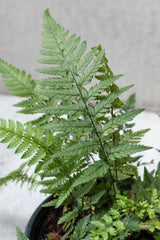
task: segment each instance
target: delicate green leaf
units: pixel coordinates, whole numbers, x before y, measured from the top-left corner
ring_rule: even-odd
[[[30,157],[37,151],[38,147],[37,143],[32,143],[32,144],[22,156],[22,157],[20,158],[25,159]]]
[[[71,240],[76,240],[83,239],[85,237],[88,223],[89,223],[90,217],[90,215],[86,216],[84,218],[80,219],[75,227],[73,234],[71,238]]]
[[[17,240],[29,240],[22,232],[18,226],[16,228]]]
[[[30,166],[35,164],[45,157],[46,156],[46,152],[44,148],[40,148],[37,152],[32,158],[29,162],[28,165]]]
[[[16,135],[14,138],[7,147],[9,149],[17,147],[21,142],[23,137],[19,135]]]
[[[106,109],[110,108],[112,103],[123,93],[130,89],[132,86],[133,88],[133,85],[129,85],[131,86],[125,87],[123,88],[118,91],[112,93],[105,99],[101,101],[96,103],[95,108],[96,115],[97,114],[101,112],[105,112],[103,113],[106,114]]]
[[[17,148],[15,152],[16,154],[19,153],[20,153],[26,150],[30,145],[30,140],[28,139],[24,139],[21,143]]]
[[[105,221],[105,223],[108,225],[112,223],[112,217],[106,214],[101,218]]]
[[[91,224],[93,224],[100,229],[103,230],[105,229],[105,224],[99,221],[91,221]]]
[[[67,222],[77,217],[79,212],[78,208],[73,209],[75,210],[70,211],[65,214],[58,220],[58,224],[60,224],[64,222]]]
[[[115,76],[107,79],[107,81],[102,81],[90,88],[88,92],[89,97],[87,98],[90,100],[92,100],[99,96],[100,94],[101,93],[115,81],[121,77],[123,75],[117,75],[119,76]]]
[[[85,55],[82,59],[82,61],[81,59],[77,66],[77,73],[79,74],[83,72],[86,68],[90,64],[94,57],[96,52],[96,49],[92,49],[94,50],[90,50],[90,52]]]
[[[102,177],[103,176],[108,172],[109,166],[102,161],[100,160],[98,161],[97,161],[93,164],[89,165],[87,169],[83,170],[83,172],[78,177],[75,181],[72,186],[74,187],[84,183],[86,183],[96,178]]]

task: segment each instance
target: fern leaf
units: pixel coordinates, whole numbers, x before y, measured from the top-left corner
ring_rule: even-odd
[[[83,41],[73,53],[73,55],[68,57],[67,55],[67,60],[69,63],[70,64],[75,63],[79,63],[79,62],[81,58],[85,52],[87,45],[86,41]]]
[[[43,143],[45,147],[49,147],[53,142],[53,136],[52,132],[50,132],[48,131],[43,139]]]
[[[103,197],[106,192],[106,190],[102,190],[104,191],[101,191],[91,197],[90,200],[91,206],[93,203],[93,205],[98,203],[101,198]]]
[[[38,125],[36,125],[34,129],[34,137],[32,134],[33,138],[34,139],[39,141],[42,140],[44,132],[42,128]]]
[[[140,130],[135,132],[127,131],[123,134],[120,136],[120,139],[121,143],[125,143],[126,142],[135,144],[136,143],[140,143],[141,139],[150,129],[143,129],[145,130]]]
[[[9,149],[11,149],[17,147],[21,142],[23,137],[18,135],[16,135],[16,137],[15,135],[13,139],[7,147]]]
[[[89,50],[91,51],[87,53],[79,62],[77,66],[77,74],[79,74],[83,72],[86,68],[92,61],[95,56],[96,52],[97,49],[91,49],[93,50]]]
[[[76,132],[78,128],[79,129],[80,129],[84,132],[88,131],[92,126],[91,127],[91,122],[89,121],[78,120],[74,120],[70,121],[62,120],[59,124],[55,124],[51,122],[49,124],[44,126],[46,128],[47,125],[47,128],[47,129],[52,131],[56,131],[61,132],[59,131],[66,132]]]
[[[67,74],[66,73],[66,68],[64,68],[57,66],[59,67],[55,67],[43,68],[36,69],[36,71],[42,73],[52,75],[59,76]]]
[[[16,131],[19,135],[23,135],[24,131],[24,127],[21,122],[17,121],[16,124],[17,126]]]
[[[101,51],[99,55],[95,58],[91,65],[89,65],[85,72],[81,75],[81,80],[77,83],[80,85],[86,85],[90,83],[93,77],[96,73],[102,61],[104,55],[104,51]]]
[[[145,184],[149,185],[149,186],[154,182],[154,178],[152,172],[151,173],[146,169],[148,168],[144,167],[144,172],[143,176]]]
[[[10,126],[8,126],[11,131],[14,131],[15,129],[15,122],[13,120],[9,119],[8,121],[8,125]]]
[[[18,69],[17,69],[11,65],[9,65],[4,61],[1,58],[0,61],[0,72],[2,72],[2,76],[5,80],[4,81],[9,91],[12,91],[12,93],[10,94],[22,97],[28,97],[32,95],[36,86],[35,82],[32,80],[31,75],[26,75],[25,71],[21,71]]]
[[[151,147],[149,147],[142,145],[138,144],[140,145],[126,143],[124,144],[120,144],[114,147],[109,151],[111,151],[109,155],[109,157],[111,160],[115,160],[115,158],[119,158],[126,157],[132,154],[139,152],[145,151],[151,149]]]
[[[38,183],[48,187],[49,189],[50,190],[51,190],[58,187],[63,184],[65,183],[66,177],[64,174],[64,173],[60,175],[62,176],[57,177],[59,178],[48,180],[41,181]],[[55,173],[54,175],[56,175]],[[58,172],[58,169],[57,170]]]
[[[88,100],[93,100],[97,98],[95,97],[98,97],[105,89],[111,85],[111,83],[112,83],[119,79],[122,75],[117,75],[119,76],[115,76],[107,79],[107,81],[102,81],[90,88],[88,92]]]
[[[26,166],[26,163],[22,163],[24,164],[21,164],[19,168],[11,172],[6,176],[2,178],[0,178],[0,186],[6,184],[10,181],[17,183],[21,182],[21,187],[23,184],[24,183],[28,183],[28,184],[30,188],[30,189],[34,187],[37,187],[38,183],[36,181],[36,175],[32,176],[33,175],[29,176],[27,175],[27,171],[24,170]]]
[[[62,224],[61,223],[70,221],[78,216],[79,212],[78,208],[73,209],[72,211],[68,212],[61,217],[58,221],[58,224]]]
[[[78,104],[73,104],[75,103],[71,104],[62,105],[58,105],[55,107],[50,106],[48,107],[42,108],[37,110],[38,113],[42,113],[49,114],[59,115],[70,114],[71,112],[75,113],[80,112],[80,116],[82,114],[85,109],[85,106],[83,102],[81,101],[80,100]]]
[[[87,169],[83,170],[83,171],[77,178],[73,184],[72,187],[75,187],[81,184],[83,184],[88,182],[99,177],[101,177],[107,173],[109,169],[109,167],[107,163],[106,165],[103,161],[99,160],[100,161],[96,161],[93,165],[92,163]]]
[[[122,88],[118,91],[111,93],[106,99],[101,101],[102,102],[97,102],[95,106],[95,113],[97,114],[103,112],[106,114],[106,109],[111,107],[111,105],[114,101],[116,99],[123,93],[130,89],[130,88],[134,86],[132,85]]]
[[[119,177],[119,175],[122,176],[120,175],[124,175],[128,176],[126,175],[130,176],[128,175],[134,176],[132,175],[136,176],[137,180],[138,178],[138,170],[136,166],[130,165],[125,165],[121,166],[121,171],[117,171],[121,173],[118,173],[118,178],[120,180],[121,180],[123,179]]]
[[[42,115],[42,116],[37,118],[37,119],[31,121],[30,120],[31,124],[35,125],[39,125],[42,126],[49,122],[52,117],[52,116],[53,115],[49,114],[44,115],[46,114]]]
[[[24,130],[24,126],[21,123],[17,121],[16,124],[13,121],[9,120],[8,127],[6,120],[2,119],[1,118],[0,125],[0,137],[3,138],[1,142],[3,143],[8,142],[10,142],[7,148],[16,148],[15,153],[20,153],[24,152],[21,158],[24,159],[32,157],[29,161],[28,165],[32,165],[36,163],[40,160],[44,158],[47,152],[46,148],[52,144],[53,140],[53,136],[49,131],[44,137],[43,134],[43,130],[39,127],[41,126],[36,126],[34,129],[31,123],[26,124],[26,128]],[[37,152],[35,155],[33,153]]]
[[[47,64],[53,64],[51,65],[58,64],[56,65],[60,64],[63,64],[63,58],[60,56],[53,57],[55,56],[51,57],[38,59],[39,64],[40,63]],[[37,80],[36,82],[38,82]],[[53,45],[52,46],[53,48]]]
[[[29,161],[28,165],[30,166],[35,164],[45,157],[46,156],[46,152],[44,148],[40,148],[37,152]]]
[[[59,152],[54,154],[53,156],[52,154],[52,158],[66,157],[79,155],[80,156],[89,154],[91,152],[96,151],[99,147],[98,143],[97,142],[97,141],[86,140],[86,141],[79,142],[78,144],[75,144],[70,147],[66,147]]]
[[[119,125],[123,125],[125,123],[129,121],[132,121],[134,117],[141,113],[144,110],[142,109],[136,109],[138,110],[133,110],[126,113],[122,113],[121,115],[118,115],[114,118],[113,118],[110,120],[105,124],[104,125],[102,131],[103,134],[108,128],[108,132],[110,130],[109,128],[113,129],[114,132],[114,128],[118,127]]]
[[[26,126],[26,128],[25,133],[26,131],[25,135],[29,138],[31,138],[34,134],[34,129],[31,123],[27,123]]]
[[[95,183],[94,181],[90,181],[92,182],[87,182],[89,183],[85,184],[85,186],[83,186],[79,189],[78,190],[75,194],[74,192],[74,197],[78,199],[79,198],[83,197],[85,195],[91,190]]]
[[[18,226],[16,226],[16,228],[17,240],[29,240],[22,232]]]
[[[70,87],[73,81],[72,77],[70,77],[70,75],[65,76],[67,77],[51,78],[50,78],[38,80],[36,82],[43,86],[53,87],[54,88],[58,87],[59,88],[63,87],[67,88]]]
[[[54,89],[44,90],[39,90],[40,93],[50,98],[57,98],[57,95],[60,99],[65,100],[72,100],[76,99],[79,95],[79,92],[77,88],[73,86],[71,89],[64,89],[58,90]]]
[[[75,229],[71,238],[71,240],[79,240],[84,238],[86,234],[87,230],[87,226],[89,223],[90,219],[90,215],[86,216],[78,221],[77,225],[76,225]]]
[[[21,159],[25,159],[30,157],[37,151],[38,147],[37,143],[32,143],[32,145],[30,145],[30,146],[27,150],[21,157]]]
[[[36,104],[37,100],[36,98],[32,97],[28,99],[20,102],[16,104],[14,104],[14,106],[19,107],[23,107],[24,108],[29,107],[35,104]]]
[[[69,47],[67,45],[65,48],[63,52],[64,56],[70,56],[78,46],[80,42],[80,37],[77,37],[77,38],[73,40]]]
[[[73,190],[73,188],[71,187],[64,187],[64,188],[60,195],[58,199],[55,207],[57,208],[61,206],[63,204],[61,203],[65,203],[64,202],[70,195]]]
[[[8,132],[8,133],[1,141],[1,143],[7,143],[11,141],[12,141],[12,140],[14,137],[14,133],[12,132]]]
[[[122,107],[125,112],[129,111],[135,107],[136,97],[135,99],[135,94],[131,94],[125,103],[123,107]]]
[[[17,148],[15,152],[17,155],[17,153],[21,153],[27,149],[29,146],[30,148],[30,140],[28,139],[24,139],[21,143]]]

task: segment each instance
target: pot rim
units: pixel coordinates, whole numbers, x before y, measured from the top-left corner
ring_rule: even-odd
[[[35,228],[36,230],[39,220],[39,218],[43,216],[45,211],[45,208],[42,207],[42,205],[48,202],[52,199],[53,199],[53,195],[51,195],[45,199],[36,209],[31,216],[25,228],[25,234],[27,238],[32,239],[34,236]]]

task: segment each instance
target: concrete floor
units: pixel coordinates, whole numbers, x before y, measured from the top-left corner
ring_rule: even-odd
[[[17,224],[24,231],[27,222],[33,212],[37,206],[41,203],[45,196],[38,192],[30,192],[25,184],[21,189],[19,185],[15,185],[11,183],[6,186],[0,187],[0,240],[16,240],[16,233],[15,229]],[[157,114],[150,112],[144,112],[136,117],[134,122],[136,122],[136,130],[140,129],[151,128],[151,132],[147,133],[143,140],[143,143],[150,146],[153,146],[160,149],[160,142],[159,138],[160,134],[160,119]],[[4,118],[9,119],[9,118],[23,122],[27,120],[31,119],[32,116],[24,116],[20,114],[15,114],[16,108],[12,107],[11,105],[17,102],[17,99],[18,98],[4,95],[0,95],[0,118]],[[18,167],[20,162],[17,156],[13,155],[13,151],[7,150],[4,145],[0,145],[0,177],[4,176],[11,171]],[[154,169],[160,159],[160,155],[154,149],[144,153],[144,159],[141,159],[149,162],[154,158],[154,164],[148,166],[149,169]],[[140,168],[139,172],[142,176],[143,169],[144,168]]]

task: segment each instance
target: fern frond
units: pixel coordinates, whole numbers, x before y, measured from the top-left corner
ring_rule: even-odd
[[[44,159],[45,155],[46,157],[46,153],[45,149],[42,148],[38,149],[38,150],[34,156],[28,161],[28,166],[29,166],[33,165],[37,163],[42,159]]]
[[[99,55],[93,60],[92,64],[91,64],[88,66],[86,66],[87,69],[86,70],[81,76],[77,82],[80,86],[89,84],[93,78],[93,77],[96,73],[102,61],[104,55],[104,51],[101,51]],[[77,75],[77,72],[76,73]]]
[[[81,186],[80,189],[79,187],[77,192],[74,192],[74,197],[77,199],[82,197],[88,193],[92,188],[94,186],[95,182],[91,180],[91,181],[87,183],[83,186]]]
[[[16,226],[16,228],[17,240],[29,240],[22,232],[18,226]]]
[[[43,90],[39,90],[39,91],[41,94],[46,96],[50,98],[56,98],[58,97],[63,100],[75,100],[79,95],[79,93],[76,87],[74,85],[72,88],[68,89],[62,89],[58,90],[53,88],[54,89]]]
[[[106,192],[106,190],[101,190],[103,191],[100,191],[91,197],[89,199],[91,205],[93,205],[97,204],[102,197],[103,197]]]
[[[36,82],[43,86],[46,86],[51,87],[55,89],[65,87],[65,88],[69,88],[71,85],[73,81],[71,76],[69,75],[65,77],[52,78],[48,78],[44,79],[36,80]]]
[[[19,168],[9,173],[9,174],[4,177],[0,178],[0,186],[6,184],[11,181],[17,183],[21,182],[21,186],[25,183],[27,183],[30,189],[34,188],[35,186],[35,189],[38,185],[38,182],[36,180],[36,175],[34,176],[31,175],[31,176],[28,175],[26,169],[25,171],[26,163],[23,163]]]
[[[19,122],[0,120],[0,133],[1,143],[7,143],[9,148],[15,148],[15,153],[21,153],[21,158],[26,161],[19,169],[4,178],[0,179],[0,184],[14,179],[34,183],[37,176],[41,178],[38,184],[42,184],[42,192],[56,194],[56,199],[44,205],[59,207],[66,204],[70,207],[74,202],[74,206],[70,212],[66,212],[58,223],[68,222],[64,226],[67,231],[67,235],[63,237],[71,240],[84,238],[88,230],[90,215],[82,217],[90,213],[95,215],[98,211],[94,211],[94,207],[102,208],[110,204],[114,204],[114,198],[117,192],[121,180],[125,180],[133,175],[138,178],[137,167],[130,165],[139,159],[130,156],[134,154],[151,148],[139,144],[142,136],[149,130],[138,131],[134,133],[132,130],[133,124],[127,124],[143,110],[134,110],[135,96],[133,95],[129,98],[125,104],[120,100],[120,96],[134,85],[125,87],[120,89],[115,83],[122,75],[114,76],[108,65],[108,61],[103,50],[100,45],[92,49],[86,54],[87,45],[85,41],[75,35],[77,34],[69,35],[69,31],[60,26],[50,15],[48,10],[46,10],[43,19],[43,37],[41,53],[43,56],[39,61],[43,66],[36,71],[50,75],[49,78],[45,78],[35,81],[23,71],[22,72],[0,59],[0,70],[8,88],[15,95],[27,98],[14,106],[22,108],[19,112],[27,114],[41,113],[36,120],[23,125]],[[34,177],[28,175],[27,169],[34,166]],[[17,235],[22,240],[27,240],[18,228]],[[96,77],[97,83],[88,90],[88,84],[93,83]],[[95,153],[99,156],[98,160],[92,160]],[[77,223],[75,229],[71,224]],[[145,178],[149,178],[147,172]]]
[[[55,107],[50,106],[48,107],[42,108],[38,110],[37,109],[37,113],[53,114],[57,115],[61,115],[73,113],[77,114],[78,112],[81,116],[82,115],[85,109],[85,107],[84,103],[81,101],[80,100],[78,104],[71,103],[73,104],[59,105],[58,105]]]
[[[46,148],[52,143],[47,142],[47,138],[42,135],[43,134],[43,130],[38,126],[34,128],[33,127],[30,123],[26,124],[25,129],[24,127],[21,123],[17,121],[15,125],[14,120],[9,120],[9,121],[8,125],[6,119],[1,119],[0,122],[0,138],[2,138],[1,143],[6,143],[10,142],[8,146],[9,150],[11,148],[16,148],[15,153],[20,153],[24,152],[22,156],[21,157],[22,159],[33,157],[29,162],[30,166],[32,162],[36,163],[35,158],[36,160],[43,156],[44,158],[44,153],[46,152]],[[32,156],[35,154],[33,153],[37,152],[35,156]],[[45,144],[42,142],[45,141]]]
[[[71,238],[71,240],[79,240],[84,238],[86,234],[87,230],[87,226],[89,223],[90,219],[90,215],[86,216],[78,221],[77,226],[76,224],[75,229]]]
[[[116,160],[114,159],[118,158],[126,157],[132,154],[144,151],[151,149],[151,147],[149,147],[142,145],[138,144],[140,145],[135,144],[123,143],[125,144],[120,144],[116,146],[111,149],[110,148],[109,158],[112,160]]]
[[[145,130],[140,130],[135,132],[127,131],[123,134],[120,136],[120,142],[123,143],[127,142],[132,143],[140,143],[141,140],[144,135],[149,131],[151,130],[149,129],[143,129]]]
[[[118,180],[123,180],[129,178],[131,176],[135,176],[138,180],[138,171],[137,167],[129,164],[130,165],[125,164],[127,165],[121,165],[121,169],[122,170],[118,171],[117,172],[118,177],[117,175]]]
[[[103,114],[102,113],[104,114],[102,115],[106,115],[106,109],[110,108],[112,103],[113,103],[115,99],[117,99],[120,95],[128,90],[132,87],[134,86],[132,85],[122,88],[118,91],[111,93],[106,99],[101,101],[102,102],[97,102],[95,106],[95,114],[97,115],[99,113]]]
[[[128,98],[127,100],[122,108],[125,112],[130,111],[132,109],[134,109],[136,100],[135,95],[136,94],[131,94]]]
[[[120,113],[122,114],[118,115],[110,120],[105,124],[104,125],[102,129],[102,133],[103,133],[107,130],[110,133],[115,130],[118,126],[122,125],[127,122],[130,121],[132,121],[134,117],[141,113],[144,110],[142,109],[136,109],[138,110],[134,110],[124,113]]]
[[[82,132],[88,132],[92,127],[91,122],[87,120],[86,121],[80,120],[71,120],[65,121],[67,120],[61,120],[61,122],[57,124],[53,123],[55,122],[52,123],[52,120],[49,124],[45,125],[44,124],[44,128],[46,128],[51,131],[63,132],[70,133],[77,132],[77,129],[80,133],[80,128]]]
[[[5,80],[4,81],[9,91],[12,91],[12,93],[10,94],[15,95],[21,97],[28,97],[32,95],[34,95],[34,91],[36,86],[36,84],[34,80],[32,80],[31,75],[26,75],[25,71],[21,71],[18,69],[17,69],[11,65],[7,65],[9,64],[1,59],[0,60],[0,71],[2,74],[2,76]]]
[[[72,211],[68,212],[61,217],[58,221],[58,224],[62,224],[61,223],[70,221],[78,216],[79,212],[78,208],[74,208]]]
[[[97,161],[93,164],[89,165],[85,170],[83,170],[77,178],[72,185],[72,187],[75,187],[81,184],[87,183],[94,179],[99,178],[103,176],[108,172],[109,168],[108,164],[104,163],[104,162],[100,160],[98,161]]]
[[[58,198],[57,203],[56,201],[56,206],[55,207],[57,208],[61,206],[64,202],[70,195],[72,193],[73,189],[72,187],[68,186],[68,184],[66,184],[63,189],[63,190]]]
[[[96,52],[97,49],[93,49],[89,51],[79,62],[77,68],[77,74],[83,73],[86,68],[86,66],[88,66],[92,61],[95,56]]]
[[[111,84],[117,80],[122,76],[124,75],[117,75],[119,76],[109,77],[111,78],[106,78],[106,75],[105,78],[104,77],[103,81],[101,81],[97,84],[96,84],[92,87],[89,89],[88,94],[88,100],[94,100],[98,97],[99,97],[101,93],[105,91]],[[105,80],[107,81],[104,81]]]
[[[69,147],[66,147],[59,152],[54,154],[53,156],[52,154],[52,158],[67,157],[72,156],[76,156],[76,155],[80,156],[87,155],[91,152],[95,152],[99,147],[98,143],[96,142],[98,141],[87,140],[85,141],[83,141],[73,145]]]

